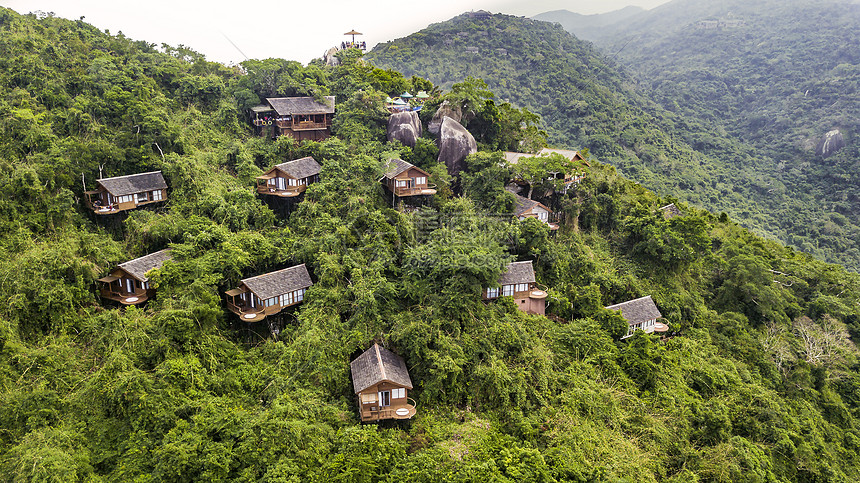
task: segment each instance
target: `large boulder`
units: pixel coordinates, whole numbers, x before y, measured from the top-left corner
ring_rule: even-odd
[[[824,158],[826,158],[834,154],[846,146],[843,135],[838,129],[834,129],[825,134],[820,140],[816,148],[816,154]]]
[[[413,111],[395,113],[390,116],[388,121],[387,134],[388,141],[392,142],[396,140],[405,145],[413,148],[422,133],[422,125],[417,113]]]
[[[439,150],[438,161],[445,164],[450,175],[455,176],[465,167],[464,160],[469,154],[473,154],[477,152],[477,145],[473,136],[458,122],[447,116],[443,118],[440,127],[440,135],[438,140]]]
[[[325,65],[330,66],[336,66],[340,65],[340,60],[336,57],[337,51],[341,50],[336,47],[332,47],[324,53],[323,58]]]
[[[446,116],[451,118],[458,123],[462,121],[462,115],[461,111],[453,106],[446,100],[439,107],[428,125],[428,131],[435,136],[438,136],[440,132],[442,122]]]

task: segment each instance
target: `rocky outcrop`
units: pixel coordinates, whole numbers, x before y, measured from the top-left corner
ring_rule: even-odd
[[[336,66],[340,65],[340,60],[334,55],[340,50],[336,47],[332,47],[324,53],[323,58],[325,65],[330,66]]]
[[[428,125],[428,131],[432,134],[438,136],[440,132],[442,122],[446,116],[459,123],[462,119],[462,114],[460,110],[450,105],[450,104],[446,99],[439,107]]]
[[[837,129],[830,131],[823,136],[816,147],[816,154],[824,158],[826,158],[834,154],[846,146],[842,133]]]
[[[414,147],[418,139],[422,133],[422,125],[417,113],[414,111],[394,113],[389,117],[387,131],[387,138],[389,142],[397,141],[409,147]]]
[[[477,145],[473,136],[458,122],[447,116],[443,118],[440,127],[440,133],[438,141],[439,149],[438,161],[445,164],[450,175],[455,176],[465,168],[464,161],[469,154],[473,154],[477,152]]]

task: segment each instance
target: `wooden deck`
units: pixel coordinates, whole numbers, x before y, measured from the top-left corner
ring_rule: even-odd
[[[241,320],[245,322],[257,322],[265,319],[266,315],[265,308],[259,307],[253,308],[249,306],[240,306],[227,302],[228,310],[238,315]]]
[[[327,122],[320,122],[302,121],[298,122],[284,121],[276,121],[277,128],[288,129],[292,131],[317,130],[321,130],[330,128],[331,124]]]
[[[394,405],[385,407],[375,410],[362,411],[361,417],[363,422],[369,422],[378,421],[386,419],[399,419],[397,420],[411,419],[417,412],[414,402],[410,397],[406,399],[413,404],[402,404],[395,406]]]
[[[435,195],[437,191],[436,190],[436,185],[432,184],[428,184],[427,187],[403,188],[395,188],[394,191],[395,196],[402,197],[425,195]]]
[[[297,197],[307,189],[307,185],[295,186],[290,186],[285,189],[278,189],[269,185],[257,186],[257,191],[259,194],[283,197]]]
[[[143,289],[139,290],[134,293],[130,293],[108,290],[103,289],[99,291],[102,298],[112,300],[127,306],[140,304],[148,300],[147,290]]]

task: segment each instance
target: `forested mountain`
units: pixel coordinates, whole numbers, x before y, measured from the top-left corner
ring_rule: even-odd
[[[796,1],[733,1],[677,0],[613,24],[597,32],[583,32],[605,52],[620,60],[636,77],[639,85],[666,109],[723,128],[730,137],[748,144],[772,161],[765,179],[776,192],[783,190],[802,204],[780,214],[795,221],[783,221],[784,226],[802,220],[783,240],[812,253],[820,249],[851,254],[832,258],[856,268],[858,232],[860,217],[857,200],[860,189],[856,177],[860,148],[856,135],[860,112],[857,103],[860,57],[854,46],[860,42],[860,3],[837,0]],[[817,152],[826,133],[838,130],[847,147],[835,154]],[[540,18],[563,23],[568,18],[549,11]],[[811,213],[806,206],[818,206]]]
[[[860,276],[752,234],[729,219],[678,202],[683,215],[667,219],[659,209],[669,201],[624,178],[592,156],[585,180],[568,194],[542,199],[562,217],[556,234],[536,218],[518,222],[509,215],[512,196],[503,189],[513,174],[498,153],[485,149],[469,157],[459,180],[450,179],[431,137],[420,138],[414,149],[385,141],[385,97],[422,89],[475,113],[468,125],[483,146],[541,142],[532,114],[491,100],[491,94],[472,78],[443,91],[426,80],[370,66],[356,49],[341,53],[339,67],[272,59],[247,61],[234,70],[208,61],[188,48],[159,47],[101,31],[83,22],[0,11],[0,248],[0,474],[3,481],[465,481],[855,481],[860,479],[860,369],[853,340],[860,334]],[[406,359],[418,412],[411,421],[361,425],[350,377],[350,361],[376,341]],[[305,262],[314,283],[299,306],[287,312],[278,339],[228,313],[222,298],[242,278]],[[336,96],[335,136],[321,142],[253,137],[245,109],[272,95]],[[169,188],[166,202],[155,208],[96,218],[81,201],[96,178],[162,169]],[[158,294],[143,307],[114,308],[99,300],[95,281],[118,263],[169,247],[173,259],[148,275]],[[255,178],[272,165],[310,155],[322,165],[320,176],[297,203],[271,208],[256,195]],[[480,290],[495,284],[508,261],[533,261],[538,282],[547,289],[549,318],[522,313],[508,296],[486,304]],[[429,171],[438,193],[419,209],[394,208],[378,180],[393,155]],[[651,294],[673,335],[665,340],[639,331],[626,340],[627,323],[602,307]],[[631,108],[640,127],[664,136],[648,116]]]
[[[552,144],[588,149],[621,170],[627,176],[665,195],[680,198],[715,212],[725,211],[748,227],[817,256],[856,269],[860,268],[860,229],[851,204],[855,192],[846,189],[823,192],[824,187],[839,187],[852,183],[846,170],[851,166],[849,152],[828,161],[827,166],[838,163],[829,176],[811,167],[820,166],[809,153],[799,158],[775,158],[770,150],[762,149],[730,134],[735,127],[707,117],[690,116],[685,110],[660,106],[645,95],[649,91],[588,43],[577,40],[555,24],[502,15],[483,20],[463,15],[395,41],[379,45],[368,56],[376,65],[397,69],[407,74],[417,74],[446,86],[467,75],[482,78],[501,98],[541,114]],[[675,57],[667,55],[664,62],[671,63]]]

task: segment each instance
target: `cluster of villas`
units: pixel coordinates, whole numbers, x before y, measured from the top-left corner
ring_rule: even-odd
[[[410,418],[416,414],[415,404],[407,395],[413,387],[404,359],[383,347],[375,344],[351,362],[352,379],[362,421]],[[239,280],[238,287],[225,291],[225,304],[228,310],[247,323],[259,322],[303,302],[307,290],[314,284],[305,263]],[[253,109],[253,123],[264,136],[269,125],[273,135],[290,135],[300,139],[322,139],[329,135],[334,103],[333,97],[318,101],[311,98],[271,98],[266,105]],[[96,190],[86,191],[88,207],[98,215],[118,213],[167,199],[167,185],[160,171],[98,179]],[[172,259],[171,250],[165,249],[119,264],[98,281],[101,298],[126,306],[142,304],[156,295],[149,279],[150,274]],[[481,298],[488,302],[503,297],[511,297],[519,310],[528,314],[545,315],[548,291],[537,283],[532,261],[511,262],[494,287],[484,287]],[[298,197],[319,178],[321,166],[313,157],[305,157],[276,165],[257,178],[256,190],[260,195],[287,198]],[[401,159],[390,159],[380,181],[394,198],[435,195],[436,191],[427,172]],[[666,332],[667,326],[657,321],[662,317],[651,297],[647,296],[607,307],[619,311],[628,323],[629,331],[623,338],[630,337],[637,329],[646,332]],[[516,194],[516,208],[514,216],[520,220],[535,218],[546,223],[554,230],[559,227],[549,222],[550,210],[543,204]],[[582,180],[584,173],[548,173],[561,182],[565,192]],[[575,151],[546,150],[540,154],[553,152],[584,161]],[[504,153],[509,163],[515,163],[521,156],[534,156],[521,153]],[[673,205],[661,208],[668,216],[678,211]]]

